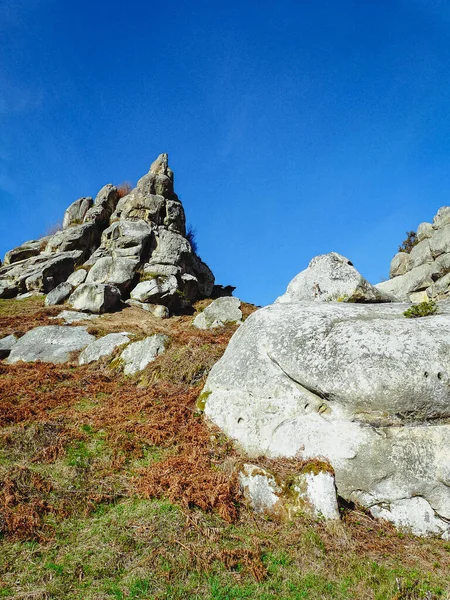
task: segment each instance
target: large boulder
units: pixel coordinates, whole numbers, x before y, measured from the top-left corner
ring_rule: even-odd
[[[80,365],[88,364],[109,356],[113,353],[115,349],[131,341],[126,332],[120,333],[111,333],[99,338],[88,345],[81,353],[78,361]]]
[[[139,283],[131,292],[131,299],[136,300],[139,302],[154,304],[161,304],[170,307],[177,303],[178,282],[176,278],[171,275],[167,276],[159,275],[149,276],[149,279],[148,279]]]
[[[426,290],[432,286],[434,282],[439,276],[440,270],[434,261],[433,263],[428,263],[418,266],[402,275],[398,276],[386,281],[380,283],[376,285],[377,289],[399,301],[409,301],[412,293]]]
[[[54,254],[58,252],[62,252],[74,250],[82,250],[82,258],[90,255],[93,250],[98,246],[100,239],[100,232],[97,226],[94,222],[90,222],[70,227],[57,233],[50,238],[45,248],[45,254]]]
[[[63,363],[69,361],[72,357],[72,353],[81,350],[96,339],[87,332],[85,327],[70,327],[64,326],[52,325],[38,327],[28,332],[13,345],[9,356],[6,360],[7,363],[12,364],[20,361],[27,362],[33,362],[37,361],[53,363]]]
[[[167,344],[169,340],[168,336],[161,334],[155,334],[140,341],[129,344],[121,354],[120,358],[124,365],[124,373],[127,375],[131,375],[143,370],[149,364],[160,354],[164,352]]]
[[[102,257],[93,265],[86,278],[86,282],[103,283],[107,283],[116,286],[124,296],[130,288],[135,278],[136,272],[140,262],[134,258],[118,257],[114,258],[110,257]]]
[[[34,259],[30,259],[26,265],[19,267],[17,271],[17,280],[20,291],[38,291],[47,294],[61,283],[66,281],[69,275],[74,271],[75,265],[75,261],[73,255],[69,252],[63,252],[51,257],[47,256],[36,257],[37,260],[34,264]],[[28,263],[32,263],[29,267]]]
[[[67,282],[61,283],[48,294],[45,300],[45,305],[50,306],[62,304],[70,295],[74,291],[74,286]]]
[[[20,246],[7,252],[4,258],[4,265],[9,265],[14,263],[23,261],[34,256],[38,256],[43,248],[46,244],[48,237],[46,237],[39,240],[35,240],[26,242]]]
[[[104,253],[113,254],[118,257],[137,257],[140,259],[148,255],[150,248],[152,238],[153,228],[151,224],[141,220],[123,220],[112,223],[103,233],[100,248]]]
[[[196,316],[193,322],[194,326],[200,329],[211,329],[216,327],[223,326],[228,323],[242,323],[242,313],[240,309],[240,302],[239,298],[233,297],[223,297],[215,300]]]
[[[403,314],[407,304],[356,304],[303,302],[299,303],[277,303],[253,313],[234,335],[223,357],[212,369],[200,399],[207,416],[250,454],[307,459],[319,458],[328,461],[335,471],[338,492],[344,499],[361,503],[373,513],[420,534],[434,534],[448,537],[450,528],[450,468],[447,456],[450,439],[450,375],[448,358],[450,354],[450,304],[441,303],[438,314],[420,319],[406,319]]]
[[[385,302],[390,300],[389,296],[378,290],[362,277],[349,260],[337,253],[333,252],[328,254],[318,256],[312,259],[307,269],[298,274],[290,283],[285,294],[279,297],[276,302],[283,303],[297,302],[310,300],[322,302],[334,301],[347,302]]]
[[[77,310],[100,314],[106,312],[114,311],[119,305],[121,298],[120,290],[116,287],[108,284],[90,283],[86,282],[77,287],[69,299],[69,303],[71,307]]]
[[[111,184],[107,184],[99,191],[94,202],[94,205],[86,212],[83,223],[94,223],[101,227],[107,225],[111,216],[115,209],[119,200],[119,194],[117,188]]]
[[[82,224],[86,214],[93,205],[93,199],[90,197],[82,197],[74,202],[66,209],[63,220],[63,230],[74,225],[78,225]]]

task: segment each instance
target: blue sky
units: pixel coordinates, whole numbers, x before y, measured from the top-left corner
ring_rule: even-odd
[[[284,291],[289,281],[316,255],[334,250],[348,257],[374,283],[388,276],[389,263],[406,231],[431,218],[440,206],[450,204],[450,4],[443,0],[362,0],[198,1],[181,2],[69,0],[0,0],[0,255],[23,241],[43,236],[78,196],[94,195],[106,183],[136,182],[159,153],[167,151],[189,222],[196,228],[200,256],[211,266],[219,283],[237,285],[236,295],[247,301],[266,305]]]

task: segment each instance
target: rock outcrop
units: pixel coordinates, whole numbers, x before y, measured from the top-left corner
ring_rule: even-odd
[[[318,256],[312,259],[307,269],[298,274],[290,283],[285,294],[279,297],[276,301],[282,303],[305,301],[310,301],[326,302],[335,300],[340,302],[363,303],[386,302],[392,299],[389,295],[380,291],[369,283],[355,268],[349,260],[337,253],[333,252],[328,254]]]
[[[251,315],[234,335],[224,355],[212,369],[201,397],[207,416],[251,455],[325,460],[334,468],[338,493],[343,498],[363,504],[373,513],[420,534],[450,535],[450,473],[447,450],[450,440],[450,303],[440,302],[437,314],[419,319],[408,319],[402,314],[408,305],[399,303],[372,303],[321,302],[301,299],[310,294],[311,282],[303,275],[295,279],[295,293],[290,302],[278,302]],[[332,280],[330,274],[322,280]]]
[[[69,282],[52,295],[47,304],[59,303],[65,300],[69,284],[76,288],[68,302],[73,306],[94,312],[96,303],[89,302],[81,307],[79,296],[86,297],[86,287],[81,295],[78,286],[107,285],[119,290],[121,301],[131,297],[143,303],[163,305],[171,310],[184,308],[197,299],[211,296],[214,286],[214,275],[195,253],[186,235],[186,223],[184,209],[174,190],[174,175],[168,164],[168,154],[161,154],[151,166],[149,171],[127,195],[121,197],[116,187],[110,184],[103,187],[94,200],[90,197],[80,198],[70,205],[64,215],[62,230],[38,240],[29,241],[6,253],[4,263],[0,268],[0,298],[11,298],[30,291],[48,294],[63,283]],[[97,302],[100,311],[114,309],[117,303]]]
[[[450,297],[450,207],[441,207],[435,216],[432,224],[424,222],[419,225],[416,236],[416,243],[409,252],[400,252],[392,259],[390,267],[390,279],[377,285],[377,289],[393,296],[396,300],[418,302],[430,300],[438,300]]]

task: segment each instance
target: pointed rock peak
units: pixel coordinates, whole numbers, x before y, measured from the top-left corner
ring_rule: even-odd
[[[159,155],[157,159],[153,162],[150,168],[150,174],[165,175],[171,178],[173,174],[171,170],[168,166],[168,153],[164,153]]]

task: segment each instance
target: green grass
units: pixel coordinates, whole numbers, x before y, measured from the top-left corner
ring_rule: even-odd
[[[107,505],[85,518],[71,518],[55,523],[55,538],[47,543],[2,541],[0,557],[0,597],[64,598],[93,600],[102,598],[123,599],[154,598],[163,599],[192,598],[222,600],[252,599],[267,600],[271,598],[312,600],[323,599],[347,600],[351,598],[380,600],[393,599],[445,598],[444,591],[449,589],[449,573],[445,579],[398,564],[393,557],[380,562],[356,553],[343,544],[340,554],[327,551],[325,530],[306,526],[302,521],[265,527],[262,521],[245,519],[236,525],[226,525],[218,518],[198,512],[194,514],[197,527],[191,528],[182,510],[166,501],[130,499],[113,505]],[[245,560],[232,567],[227,566],[217,558],[221,551],[246,548],[255,545],[255,541],[271,549],[262,552],[262,561],[267,570],[266,580],[257,583],[245,566]],[[219,532],[212,540],[205,540],[203,532],[214,526]],[[399,589],[399,581],[404,596],[395,596]]]

